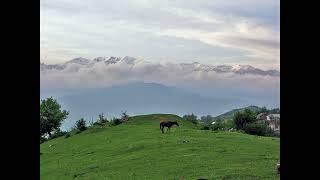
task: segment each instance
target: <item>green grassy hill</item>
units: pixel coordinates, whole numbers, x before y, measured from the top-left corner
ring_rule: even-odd
[[[254,112],[258,112],[258,111],[262,110],[262,108],[257,106],[250,106],[246,107],[237,109],[232,109],[234,110],[229,111],[218,116],[214,117],[214,120],[221,119],[221,120],[225,120],[232,119],[235,114],[235,113],[239,112],[243,112],[245,109],[249,109]]]
[[[261,111],[262,110],[264,109],[262,107],[254,106],[249,106],[247,107],[236,109],[234,109],[232,110],[217,116],[212,119],[216,120],[219,119],[224,120],[228,120],[232,119],[235,114],[235,113],[239,112],[243,112],[246,109],[248,109],[256,113]],[[275,109],[270,109],[266,111],[269,113],[274,113],[279,114],[280,112],[280,108],[273,108]]]
[[[114,127],[93,128],[68,138],[62,137],[48,141],[40,145],[40,149],[41,153],[40,157],[41,179],[131,179],[136,179],[140,180],[145,179],[196,179],[200,178],[215,179],[279,179],[279,175],[276,174],[275,165],[279,160],[280,148],[279,138],[263,137],[255,136],[232,132],[218,132],[198,130],[194,125],[189,122],[184,121],[179,117],[175,115],[144,115],[132,117],[129,122]],[[162,134],[159,128],[159,117],[166,117],[179,122],[180,127],[171,128],[171,132]],[[184,142],[186,140],[190,142]]]

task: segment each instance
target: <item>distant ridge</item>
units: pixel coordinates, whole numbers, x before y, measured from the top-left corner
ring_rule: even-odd
[[[232,119],[235,113],[244,111],[245,109],[249,109],[254,112],[258,112],[264,109],[262,107],[254,106],[247,106],[247,107],[235,109],[232,110],[215,117],[214,116],[214,120],[223,119]],[[280,109],[278,108],[273,109],[269,110],[270,113],[280,113]]]
[[[166,65],[153,63],[160,68],[169,68],[172,66],[179,66],[182,70],[191,72],[195,71],[204,72],[229,73],[233,73],[241,75],[248,74],[258,75],[265,76],[280,76],[280,72],[276,70],[264,70],[254,67],[250,65],[215,65],[203,64],[196,62],[192,63],[167,64]],[[51,70],[61,71],[70,66],[76,66],[78,70],[82,68],[89,68],[98,63],[101,66],[111,66],[115,64],[119,64],[128,66],[132,66],[132,68],[141,63],[149,64],[153,62],[151,62],[128,56],[123,57],[97,57],[92,60],[80,57],[73,59],[64,63],[59,64],[49,65],[44,63],[40,63],[40,71],[44,72],[47,71],[53,71]]]

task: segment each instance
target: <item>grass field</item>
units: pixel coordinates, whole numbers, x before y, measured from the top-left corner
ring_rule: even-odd
[[[66,138],[62,137],[48,141],[40,145],[40,161],[41,175],[41,180],[58,179],[135,179],[139,180],[148,179],[197,179],[201,178],[212,179],[279,179],[279,175],[276,174],[275,165],[279,161],[280,147],[280,143],[279,138],[261,137],[233,132],[218,132],[199,130],[189,122],[183,121],[180,117],[173,115],[146,115],[132,117],[129,122],[113,127],[93,128],[76,135]],[[165,117],[178,120],[180,127],[171,128],[171,132],[162,134],[159,128],[159,117]],[[183,142],[185,140],[190,142]]]

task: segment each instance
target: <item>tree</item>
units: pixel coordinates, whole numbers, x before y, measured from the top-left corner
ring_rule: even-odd
[[[86,121],[82,118],[76,122],[76,129],[80,131],[83,131],[87,129],[86,125]]]
[[[124,122],[128,121],[129,119],[129,115],[127,115],[126,111],[124,112],[122,112],[121,117],[121,121]]]
[[[263,109],[260,110],[260,113],[267,113],[268,111],[268,110],[265,106],[261,108]]]
[[[271,109],[270,112],[270,113],[275,114],[280,114],[280,108],[273,108],[275,109]]]
[[[223,122],[221,121],[217,121],[216,123],[211,126],[212,130],[214,131],[219,130],[223,128]]]
[[[52,131],[57,131],[60,127],[62,122],[66,119],[69,114],[69,112],[65,110],[61,110],[61,107],[57,100],[52,97],[50,97],[44,100],[41,100],[40,107],[40,136],[47,134],[51,137]]]
[[[122,120],[117,118],[113,118],[112,122],[111,120],[112,124],[113,125],[115,126],[121,124],[123,121]]]
[[[255,113],[249,109],[245,109],[243,112],[239,112],[235,113],[233,120],[234,120],[235,128],[238,130],[244,130],[244,128],[245,128],[247,124],[254,122],[256,118],[255,117]]]
[[[106,119],[108,118],[104,118],[104,114],[102,113],[100,114],[99,115],[99,121],[98,119],[99,123],[103,124],[109,121]]]
[[[268,135],[270,135],[272,131],[266,124],[262,123],[251,123],[247,125],[244,129],[244,130],[247,134],[263,136]]]
[[[192,113],[191,115],[184,115],[183,118],[184,119],[193,123],[193,124],[197,124],[198,123],[197,116]]]
[[[206,124],[210,124],[213,120],[213,117],[210,115],[206,115],[208,116],[203,116],[200,118],[202,122]]]

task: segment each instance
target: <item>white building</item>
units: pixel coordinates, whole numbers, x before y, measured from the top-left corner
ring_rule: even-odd
[[[257,120],[259,121],[263,121],[268,124],[271,129],[275,131],[280,132],[280,114],[273,114],[261,113],[257,115]]]

